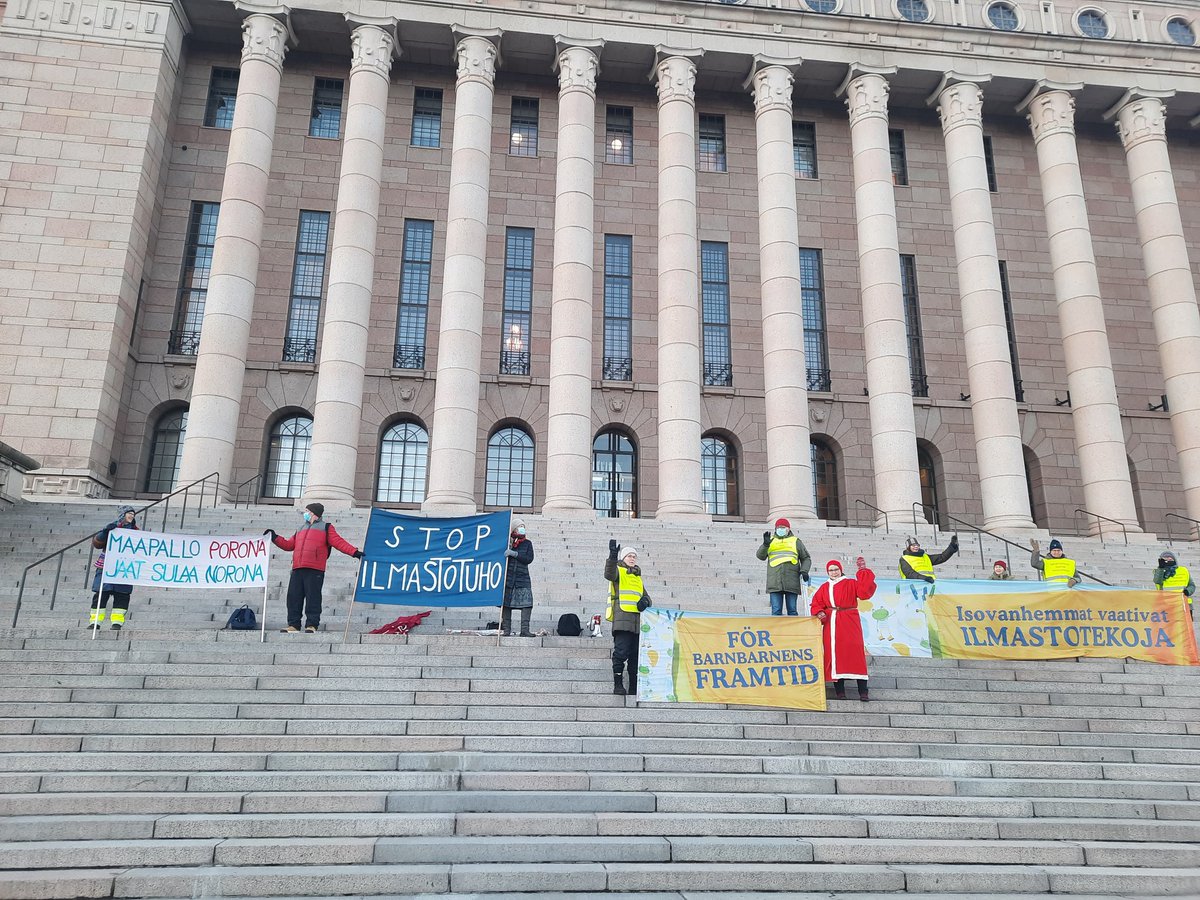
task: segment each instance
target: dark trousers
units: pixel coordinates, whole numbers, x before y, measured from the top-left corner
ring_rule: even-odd
[[[92,605],[93,609],[106,609],[110,598],[112,599],[113,609],[128,610],[131,597],[131,592],[120,592],[107,590],[102,593],[95,591]]]
[[[639,636],[636,632],[618,631],[613,633],[614,647],[612,654],[612,664],[614,676],[620,677],[625,669],[628,669],[630,685],[636,683],[639,649]]]
[[[322,598],[321,593],[325,572],[313,569],[300,568],[292,570],[288,588],[287,599],[288,625],[300,629],[302,614],[306,617],[306,624],[315,628],[319,627],[322,608]]]
[[[520,630],[522,634],[529,632],[529,625],[532,611],[532,607],[524,607],[516,611],[519,612],[521,621]],[[511,631],[511,621],[514,610],[508,606],[502,606],[501,631],[506,632]]]

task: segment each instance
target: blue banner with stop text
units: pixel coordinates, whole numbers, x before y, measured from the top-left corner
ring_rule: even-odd
[[[371,513],[363,549],[363,556],[354,601],[386,604],[445,607],[498,606],[502,603],[511,517],[511,511],[464,517],[440,518],[410,516],[375,508]]]

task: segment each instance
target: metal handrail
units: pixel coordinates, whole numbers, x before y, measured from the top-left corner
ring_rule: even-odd
[[[235,487],[234,494],[234,507],[235,511],[239,506],[242,490],[253,483],[261,483],[262,474],[258,473]],[[248,508],[251,504],[251,499],[255,496],[253,491],[247,491],[247,497],[246,504]]]
[[[1106,521],[1117,525],[1121,528],[1126,546],[1128,546],[1128,533],[1125,524],[1117,520],[1080,508],[1076,508],[1074,512],[1074,520],[1077,525],[1080,513],[1095,517],[1099,521]],[[1098,529],[1102,544],[1104,537],[1102,529]]]
[[[1200,520],[1188,517],[1180,514],[1172,513],[1166,513],[1164,518],[1167,519],[1168,541],[1170,542],[1174,540],[1170,520],[1172,518],[1180,519],[1194,524],[1200,526]],[[1194,539],[1189,537],[1188,540]]]
[[[67,552],[86,542],[90,542],[97,532],[92,533],[26,566],[22,573],[11,627],[16,627],[29,572],[46,562],[57,557],[57,563],[51,596],[50,608],[53,609],[61,576],[63,558]],[[191,489],[201,486],[200,498],[197,504],[197,515],[204,499],[204,484],[213,481],[214,494],[219,493],[220,477],[218,472],[214,472],[177,490],[134,512],[137,516],[141,516],[160,504],[164,504],[162,529],[165,530],[166,518],[171,498],[183,494],[183,504],[180,516],[181,528],[187,513],[187,499]],[[91,554],[89,554],[88,573],[91,568]]]
[[[860,504],[880,514],[883,518],[885,530],[885,534],[890,534],[889,519],[887,512],[862,499],[855,499],[856,515],[856,521],[861,521],[857,512],[857,508]],[[877,525],[873,522],[871,528],[873,533]]]

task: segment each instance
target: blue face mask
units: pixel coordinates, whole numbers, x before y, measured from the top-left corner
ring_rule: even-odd
[[[303,512],[303,518],[306,523],[311,523],[313,519],[312,513],[307,511]]]
[[[785,528],[778,528],[774,531],[776,535],[781,538],[786,536],[789,530]]]
[[[524,527],[520,527],[516,530],[516,534],[523,537],[526,533],[526,529]]]

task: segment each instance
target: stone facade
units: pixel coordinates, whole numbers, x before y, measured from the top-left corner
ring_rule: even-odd
[[[623,428],[638,450],[637,509],[642,516],[705,516],[699,435],[719,435],[737,455],[735,517],[813,516],[807,434],[834,450],[839,519],[873,520],[877,505],[902,522],[922,498],[915,448],[927,453],[941,513],[1007,530],[1107,528],[1077,507],[1162,533],[1168,512],[1200,517],[1200,428],[1194,420],[1200,361],[1194,263],[1200,253],[1200,48],[1171,43],[1166,21],[1194,21],[1188,5],[1104,3],[1112,38],[1079,38],[1074,5],[1061,4],[1046,23],[1039,6],[1013,3],[1021,31],[990,28],[987,3],[930,4],[931,22],[907,22],[883,0],[847,0],[826,16],[804,4],[621,1],[613,5],[490,3],[473,21],[439,5],[360,4],[347,17],[320,4],[286,10],[220,2],[90,4],[19,0],[6,6],[0,40],[2,217],[0,221],[0,437],[44,464],[26,478],[26,492],[100,496],[144,491],[156,422],[191,404],[180,482],[218,471],[227,490],[265,471],[271,426],[291,412],[315,417],[308,496],[332,505],[375,501],[382,432],[402,420],[429,431],[428,509],[463,511],[486,505],[488,438],[500,425],[519,425],[533,439],[533,509],[588,515],[590,442],[607,426]],[[282,362],[301,210],[331,216],[314,361]],[[202,341],[171,354],[192,204],[223,202]],[[406,219],[433,221],[423,367],[392,368]],[[703,383],[697,248],[706,241],[728,244],[730,386]],[[604,381],[604,245],[612,234],[633,237],[631,379]],[[533,229],[529,375],[502,374],[505,229]],[[821,251],[829,388],[801,379],[795,261],[777,253],[780,240]],[[818,178],[794,178],[795,229],[771,227],[792,207],[778,195],[786,118],[815,126]],[[928,397],[912,396],[896,253],[914,256]],[[203,126],[212,70],[277,71],[278,92],[259,75],[241,82],[233,129]],[[339,138],[309,137],[316,78],[344,82]],[[442,91],[440,148],[411,145],[416,89]],[[989,254],[1007,264],[1022,395],[1013,392],[1003,316]],[[536,155],[513,155],[509,115],[514,97],[538,100]],[[696,116],[724,116],[725,172],[698,166]],[[632,109],[632,162],[606,162],[606,109]],[[887,130],[903,131],[908,184],[892,183]],[[979,133],[989,140],[997,191],[980,186]],[[1028,468],[1033,509],[1022,494]]]

